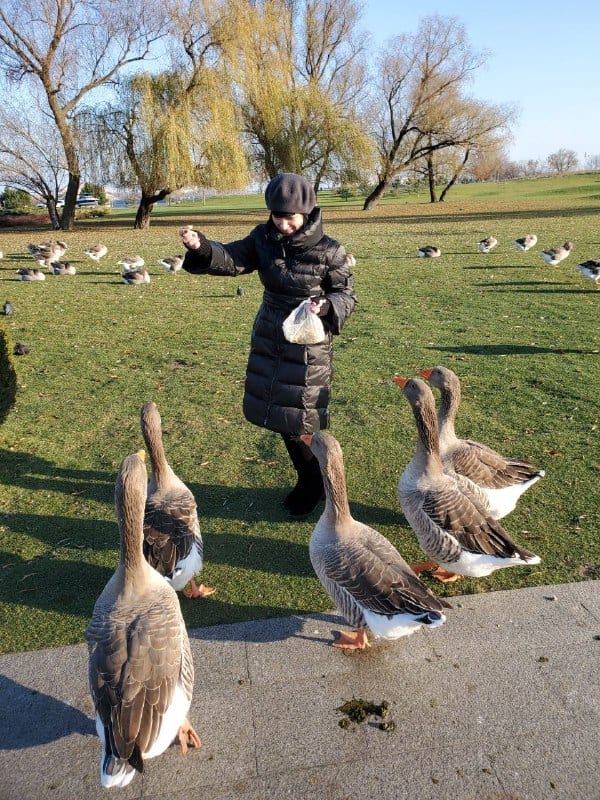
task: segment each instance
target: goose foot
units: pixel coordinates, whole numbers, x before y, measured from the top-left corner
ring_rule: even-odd
[[[352,650],[361,649],[361,650],[371,646],[367,639],[366,632],[364,629],[360,629],[350,632],[337,632],[337,637],[332,644],[333,647]]]
[[[202,598],[207,597],[213,594],[217,591],[216,588],[207,587],[203,584],[197,585],[193,579],[189,583],[189,588],[184,589],[183,593],[186,597],[191,598]]]
[[[201,742],[200,738],[187,719],[185,720],[178,732],[178,737],[183,755],[187,755],[188,746],[191,747],[197,748],[201,747]]]
[[[460,579],[460,575],[451,572],[437,565],[433,562],[424,562],[410,566],[412,570],[418,576],[421,572],[433,570],[430,576],[443,583],[455,582]]]

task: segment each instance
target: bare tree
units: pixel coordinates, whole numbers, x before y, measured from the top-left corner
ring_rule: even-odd
[[[61,224],[64,229],[71,230],[74,224],[76,201],[80,183],[80,165],[77,139],[73,130],[73,118],[84,97],[113,79],[123,67],[143,60],[150,54],[153,43],[164,35],[164,14],[160,3],[153,0],[129,0],[125,3],[108,0],[0,0],[0,64],[5,68],[8,80],[16,82],[30,81],[43,89],[48,107],[48,115],[59,133],[69,174],[69,178]]]
[[[586,169],[594,171],[600,171],[600,154],[586,154],[585,165]]]
[[[573,149],[561,148],[555,152],[548,155],[547,160],[548,165],[551,170],[558,174],[562,174],[574,170],[578,165],[578,158],[576,153]]]
[[[378,150],[377,184],[365,201],[364,208],[368,209],[378,201],[395,176],[429,153],[466,142],[458,130],[436,122],[448,118],[443,111],[446,99],[454,102],[474,71],[484,63],[485,56],[472,50],[467,41],[464,27],[453,17],[435,15],[422,19],[416,34],[404,34],[394,38],[383,52],[379,66],[379,90],[373,101],[372,117],[375,121],[372,134]]]
[[[8,186],[26,191],[43,199],[46,204],[53,229],[58,230],[60,226],[60,220],[57,208],[59,197],[66,189],[68,178],[68,172],[61,143],[56,129],[52,127],[48,129],[43,120],[33,115],[33,119],[24,118],[23,107],[17,109],[6,104],[0,108],[0,181]]]

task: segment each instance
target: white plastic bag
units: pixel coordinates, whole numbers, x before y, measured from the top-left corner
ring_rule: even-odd
[[[301,344],[313,344],[321,342],[325,339],[325,332],[323,324],[319,316],[309,310],[313,302],[310,298],[300,303],[283,322],[283,332],[285,337],[289,342]]]

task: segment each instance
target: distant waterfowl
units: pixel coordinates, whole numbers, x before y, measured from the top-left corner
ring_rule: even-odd
[[[490,236],[478,242],[478,248],[480,252],[485,253],[489,253],[493,248],[497,246],[498,241],[494,236]]]
[[[189,747],[200,747],[200,738],[187,719],[193,691],[194,669],[189,640],[175,591],[145,560],[142,552],[144,511],[147,480],[146,470],[140,455],[134,454],[123,459],[115,485],[115,504],[121,540],[121,549],[119,565],[96,602],[91,621],[86,631],[89,656],[89,686],[96,713],[96,729],[102,745],[100,768],[103,787],[123,787],[130,783],[136,771],[143,773],[145,760],[159,756],[178,737],[184,755]]]
[[[124,283],[131,285],[136,284],[149,284],[151,280],[150,274],[144,269],[137,269],[139,270],[126,271],[121,274]]]
[[[593,281],[598,289],[600,286],[600,259],[590,259],[578,265],[577,269],[583,276]]]
[[[129,257],[126,257],[116,263],[120,266],[123,272],[127,272],[134,271],[141,269],[145,264],[145,260],[140,256],[133,256]]]
[[[39,244],[29,243],[28,249],[33,258],[43,267],[49,268],[52,261],[56,261],[60,260],[68,249],[66,242],[59,240],[54,242],[50,241],[46,241]]]
[[[446,621],[442,609],[451,607],[446,602],[436,597],[420,580],[392,544],[379,532],[353,518],[349,508],[342,451],[338,441],[330,434],[323,431],[301,437],[319,461],[326,495],[325,508],[313,531],[309,546],[309,553],[312,565],[324,588],[346,620],[355,630],[350,633],[340,633],[333,646],[346,649],[363,649],[369,645],[366,628],[370,630],[376,638],[395,639],[411,634],[423,626],[438,627]]]
[[[241,297],[245,295],[245,291],[244,287],[240,286],[237,286],[236,291],[236,295]]]
[[[528,234],[521,238],[515,239],[513,243],[517,249],[523,251],[527,251],[536,245],[538,239],[535,234]]]
[[[194,577],[201,572],[203,564],[203,546],[196,502],[192,492],[177,476],[167,461],[163,445],[161,417],[155,402],[148,402],[142,407],[140,417],[141,431],[151,458],[152,473],[148,488],[144,520],[144,554],[149,563],[178,591],[184,589],[189,582],[189,589],[184,593],[189,597],[206,597],[215,593],[215,589],[196,584]]]
[[[424,258],[435,258],[441,256],[441,251],[440,247],[428,245],[418,249],[418,256]]]
[[[11,302],[10,301],[6,301],[3,307],[3,311],[4,315],[8,316],[12,314],[14,310],[14,308]]]
[[[29,346],[20,342],[16,342],[13,349],[13,354],[17,356],[27,355],[30,351]]]
[[[77,270],[70,262],[60,262],[54,261],[49,265],[50,272],[54,275],[60,276],[69,275],[75,275]]]
[[[498,569],[516,566],[530,566],[540,563],[540,558],[516,544],[497,520],[490,516],[469,487],[469,483],[444,472],[440,454],[434,394],[424,381],[397,376],[392,380],[399,384],[413,411],[418,433],[416,451],[403,473],[398,484],[398,494],[401,507],[423,550],[431,560],[413,567],[417,572],[437,566],[434,576],[441,581],[455,580],[461,575],[476,577],[486,576]]]
[[[24,281],[45,281],[45,273],[41,270],[37,268],[19,268],[17,271],[17,275],[19,276],[19,280]]]
[[[176,272],[182,269],[183,261],[183,256],[174,256],[172,257],[166,257],[160,260],[160,265],[168,272]]]
[[[97,244],[90,247],[84,251],[84,254],[93,260],[97,262],[102,258],[107,255],[108,251],[107,246],[101,244]]]
[[[545,261],[550,265],[555,266],[568,257],[574,245],[570,242],[566,242],[561,246],[554,248],[543,250],[541,254]]]
[[[436,388],[440,390],[441,400],[437,418],[438,423],[440,455],[444,469],[451,473],[457,473],[469,479],[482,489],[485,495],[489,514],[495,519],[500,519],[510,513],[515,507],[519,497],[545,475],[544,470],[538,470],[528,462],[518,459],[506,458],[487,446],[473,440],[457,438],[455,431],[455,421],[461,401],[461,390],[459,378],[451,369],[441,366],[437,366],[430,369],[420,370],[419,375],[423,376]]]

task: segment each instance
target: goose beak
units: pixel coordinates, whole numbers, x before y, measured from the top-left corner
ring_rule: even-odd
[[[309,447],[311,446],[312,442],[312,435],[310,434],[303,434],[299,437],[301,441],[302,441]]]
[[[396,383],[403,389],[408,381],[408,378],[401,376],[397,376],[397,375],[392,377],[392,381]]]
[[[426,380],[430,380],[431,375],[432,373],[432,369],[424,369],[418,371],[418,375],[425,378]]]

